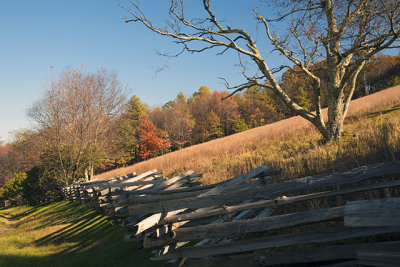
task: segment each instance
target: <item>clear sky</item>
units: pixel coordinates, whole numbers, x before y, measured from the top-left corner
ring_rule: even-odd
[[[0,0],[0,140],[10,141],[10,131],[33,127],[26,115],[26,111],[32,103],[40,98],[40,93],[47,80],[69,67],[79,67],[83,64],[85,71],[94,72],[101,68],[116,71],[121,83],[130,89],[130,95],[135,94],[150,106],[161,105],[174,98],[181,89],[188,97],[202,85],[206,85],[212,90],[225,91],[224,85],[218,77],[226,77],[232,84],[244,82],[240,68],[234,66],[238,63],[236,53],[228,53],[222,56],[216,56],[217,50],[195,55],[188,54],[172,59],[167,62],[167,58],[157,55],[157,51],[173,53],[179,50],[170,39],[156,35],[139,24],[124,23],[126,12],[117,6],[117,0],[70,0],[66,1],[54,0]],[[215,5],[217,16],[221,15],[225,23],[235,26],[243,25],[250,31],[255,31],[255,21],[249,6],[257,6],[258,0],[246,1],[218,0]],[[165,7],[171,1],[163,0],[146,0],[145,2],[158,20],[163,22],[166,18]],[[189,11],[194,14],[201,9],[193,4],[200,1],[189,0]],[[167,63],[168,68],[156,75],[156,69]]]

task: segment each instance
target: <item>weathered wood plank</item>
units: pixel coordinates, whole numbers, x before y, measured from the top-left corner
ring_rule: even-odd
[[[148,229],[153,226],[157,225],[164,215],[163,213],[157,213],[148,217],[140,222],[136,224],[136,229],[135,234],[139,234],[144,231]],[[183,211],[184,209],[180,210],[175,210],[168,213],[172,215]]]
[[[226,205],[236,204],[241,202],[245,199],[251,198],[252,194],[253,194],[251,189],[238,190],[233,194],[226,193],[226,194],[221,193],[220,195],[203,196],[204,193],[194,197],[180,199],[176,199],[159,202],[137,204],[133,205],[129,205],[129,214],[131,215],[135,214],[142,213],[146,211],[150,213],[165,212],[180,209],[198,209],[204,207],[209,207],[217,205],[221,205],[228,204]],[[240,195],[240,198],[234,198],[235,195]]]
[[[120,185],[122,184],[123,187],[134,186],[152,185],[158,185],[163,183],[163,182],[167,180],[164,178],[157,178],[157,179],[149,181],[143,181],[128,182],[120,183],[111,185],[112,188],[118,188],[122,187]]]
[[[184,241],[182,242],[172,243],[168,245],[163,247],[160,251],[161,254],[166,253],[172,250],[170,249],[174,247],[176,249],[190,242],[188,241]],[[202,246],[206,244],[214,244],[221,239],[210,238],[206,238],[195,244],[194,246]],[[229,217],[226,215],[214,221],[213,223],[221,223],[225,222],[229,220],[230,216],[234,216],[234,219],[241,215],[236,213],[231,213]],[[174,259],[178,262],[180,262],[179,266],[186,261],[186,258],[180,259],[182,260]],[[247,201],[243,201],[243,204],[251,202],[251,200],[245,200]],[[261,181],[254,181],[253,184],[259,183]],[[202,209],[198,209],[201,210],[206,210],[210,208],[204,208]],[[184,223],[188,222],[189,221],[185,221]],[[142,242],[142,246],[143,244],[145,242]],[[251,186],[251,183],[250,185],[247,186]],[[173,228],[176,229],[176,228],[177,227]]]
[[[87,182],[80,183],[81,186],[85,188],[90,187],[96,186],[100,186],[105,184],[109,185],[108,184],[116,182],[121,182],[129,179],[136,176],[136,172],[123,176],[120,177],[118,176],[107,179],[101,180],[95,180]]]
[[[223,223],[236,218],[240,215],[238,212],[234,212],[227,215],[225,215],[219,218],[213,222],[214,224]],[[217,243],[220,239],[221,238],[206,238],[193,245],[196,246],[200,246]],[[250,203],[252,201],[250,200],[246,200],[241,203],[242,204]]]
[[[399,266],[400,264],[400,246],[394,246],[390,248],[385,249],[387,250],[380,249],[382,250],[362,249],[362,248],[357,251],[357,257],[360,263],[365,265],[372,266]]]
[[[261,182],[259,179],[248,184],[244,185],[239,189],[233,192],[227,193],[222,192],[218,195],[206,195],[208,191],[195,197],[179,199],[170,200],[168,201],[138,204],[128,206],[130,216],[131,215],[143,213],[145,211],[151,213],[166,212],[175,210],[188,209],[197,209],[205,207],[209,207],[205,210],[200,211],[205,211],[216,205],[221,204],[234,204],[242,202],[245,194],[249,196],[253,195],[253,190],[255,190],[255,186],[259,185]],[[233,196],[240,195],[241,199],[232,197],[232,193],[234,193]],[[230,187],[226,187],[225,190],[229,190]]]
[[[136,194],[135,197],[128,197],[128,195],[124,195],[127,197],[123,197],[123,195],[116,199],[116,200],[113,204],[115,207],[123,205],[127,205],[127,203],[134,204],[142,204],[147,203],[162,202],[170,200],[187,198],[191,197],[195,197],[207,191],[209,189],[203,189],[205,190],[201,190],[190,192],[183,192],[172,194],[153,194],[139,197],[138,198]]]
[[[184,207],[181,209],[173,209],[167,213],[165,212],[169,210],[162,210],[162,214],[166,214],[168,216],[174,215],[187,209],[188,208]],[[218,190],[221,192],[226,191],[238,186],[240,184],[237,184],[237,183],[239,179],[234,183],[229,184],[231,185],[224,187],[222,187]],[[265,173],[266,168],[262,168],[257,171],[258,172],[253,172],[245,176],[247,180],[255,176],[253,175],[258,175],[261,173]],[[243,186],[244,190],[247,190],[252,188],[260,183],[260,180],[258,180]],[[147,224],[141,229],[147,229],[155,225],[156,221],[157,220],[152,220],[151,223]],[[198,210],[200,211],[204,211],[209,209],[214,205],[210,205],[210,207],[206,208],[202,208]],[[174,228],[181,226],[181,224],[185,224],[190,221],[181,221],[179,226],[174,226]],[[159,217],[159,213],[149,216],[158,219]],[[163,251],[167,251],[171,248],[171,244],[163,249]],[[246,181],[243,175],[239,176],[241,181]],[[179,242],[177,243],[183,245],[187,243],[188,242]],[[205,193],[200,195],[197,197],[203,196],[207,193]],[[209,197],[207,194],[205,197]],[[175,211],[180,211],[176,213],[175,212]],[[221,186],[223,185],[218,185]]]
[[[141,174],[137,176],[123,180],[124,181],[115,181],[107,183],[107,184],[96,186],[94,187],[98,190],[101,190],[107,188],[119,188],[124,187],[124,183],[125,184],[138,181],[149,176],[154,175],[160,174],[163,172],[159,172],[155,169],[148,171]]]
[[[259,167],[254,169],[247,173],[231,179],[226,182],[226,183],[219,185],[205,193],[204,193],[200,196],[208,196],[217,195],[223,192],[226,192],[232,189],[246,181],[252,178],[262,175],[263,176],[267,176],[271,174],[267,172],[271,169],[265,165],[263,165]]]
[[[342,172],[323,176],[308,177],[290,180],[275,184],[269,184],[266,186],[254,189],[250,189],[246,191],[220,193],[218,196],[212,195],[202,199],[200,194],[197,198],[190,198],[173,201],[166,201],[162,203],[162,206],[158,205],[146,204],[134,206],[130,206],[129,214],[137,214],[141,210],[145,209],[153,210],[150,212],[160,212],[164,210],[168,211],[176,209],[181,209],[185,207],[190,208],[198,208],[206,206],[219,205],[225,204],[229,205],[237,203],[246,199],[255,198],[267,198],[270,196],[277,196],[291,192],[314,189],[324,187],[347,184],[382,176],[400,173],[400,161],[393,161],[395,162],[384,163],[355,169],[351,171]]]
[[[176,210],[169,212],[162,212],[153,214],[146,218],[146,219],[142,220],[135,225],[133,230],[135,235],[136,235],[140,234],[154,226],[158,224],[160,220],[161,220],[166,216],[172,216],[183,211],[184,209],[180,210]],[[168,184],[168,186],[165,190],[170,190],[177,187],[181,179],[177,179],[174,183],[170,184]],[[189,176],[192,174],[190,170],[189,172]],[[148,214],[147,210],[144,214]],[[158,190],[162,193],[163,190]]]
[[[166,188],[171,185],[180,180],[198,176],[199,175],[193,175],[194,173],[193,169],[188,171],[182,174],[166,180],[155,189],[162,189],[162,190]]]
[[[323,267],[353,267],[357,266],[357,267],[361,265],[359,261],[360,260],[352,260],[348,261],[344,261],[339,263],[327,264],[320,266]]]
[[[278,196],[285,193],[292,192],[315,189],[317,188],[334,186],[353,183],[373,178],[396,174],[400,174],[400,160],[389,162],[357,168],[349,171],[333,173],[333,174],[317,176],[312,176],[290,180],[284,181],[276,184],[272,184],[267,187],[261,188],[258,191],[254,196],[262,198],[265,194],[273,196]]]
[[[134,192],[136,191],[129,192],[125,192],[133,195],[146,194],[150,195],[151,194],[156,194],[160,195],[169,194],[173,194],[185,192],[189,192],[207,189],[215,188],[215,187],[223,185],[230,181],[231,180],[226,180],[221,182],[213,184],[208,185],[196,186],[186,188],[182,188],[171,190],[165,190],[161,191],[149,189],[150,190],[144,190],[140,192]],[[276,170],[272,170],[269,172],[262,173],[262,175],[271,175],[280,173],[283,170],[279,169],[274,169]],[[257,177],[259,175],[257,175],[253,177]],[[252,178],[247,178],[250,179]]]
[[[358,244],[343,245],[323,247],[298,249],[281,251],[274,251],[241,255],[236,255],[214,258],[194,259],[190,259],[187,261],[185,266],[190,267],[195,267],[199,266],[206,267],[235,266],[269,266],[283,264],[309,263],[336,260],[355,259],[358,257],[357,250],[365,250],[378,251],[392,247],[400,247],[400,241],[392,241],[390,242],[382,242]]]
[[[223,207],[220,207],[203,212],[194,211],[190,213],[182,214],[178,214],[174,216],[167,217],[160,223],[163,224],[171,223],[181,221],[198,219],[211,216],[221,215],[236,211],[240,211],[250,209],[254,209],[258,208],[279,206],[302,201],[347,194],[348,193],[352,193],[372,190],[377,189],[396,186],[400,186],[400,180],[394,180],[392,181],[384,182],[373,184],[347,188],[338,190],[328,191],[290,197],[281,197],[269,200],[265,200],[251,203],[247,204],[231,206],[224,205]]]
[[[183,179],[191,179],[189,178],[194,177],[197,175],[193,175],[195,171],[188,171],[185,173],[180,175],[163,181],[159,183],[154,184],[154,188],[150,189],[159,192],[164,189],[168,188],[172,188],[171,189],[174,187],[170,187],[174,184],[176,184]],[[132,202],[137,203],[137,200],[139,200],[143,198],[136,195],[130,193],[132,192],[120,192],[118,198],[114,201],[113,205],[115,206],[119,206],[129,202]],[[144,194],[144,189],[139,190],[141,191],[137,190],[135,193],[141,192],[139,193]],[[179,183],[180,186],[184,183]],[[154,196],[149,196],[152,197],[156,197]]]
[[[131,195],[140,195],[144,194],[148,195],[155,194],[159,195],[170,194],[174,194],[178,193],[187,192],[197,191],[201,190],[214,188],[216,186],[220,184],[226,183],[226,181],[224,181],[219,183],[201,186],[196,186],[184,188],[174,189],[170,189],[161,191],[153,189],[143,190],[142,192],[128,191],[121,191],[121,193],[125,193]]]
[[[344,221],[346,226],[356,227],[363,226],[400,226],[400,198],[390,198],[386,199],[372,200],[350,202],[346,204]]]
[[[171,234],[155,239],[150,236],[144,239],[144,247],[151,247],[169,244],[174,242],[194,240],[196,239],[216,237],[223,237],[248,233],[262,231],[284,228],[303,224],[307,223],[318,222],[335,219],[344,216],[344,207],[336,207],[334,208],[316,210],[276,216],[271,217],[240,220],[224,223],[203,225],[203,226],[179,228],[171,232]]]
[[[144,220],[136,224],[137,229],[136,232],[138,234],[154,226],[159,224],[166,216],[170,216],[170,217],[175,215],[186,210],[186,208],[182,208],[184,209],[177,210],[173,210],[166,213],[157,213],[150,216]],[[171,229],[175,229],[191,221],[187,220],[187,221],[183,221],[172,224],[172,225]],[[250,188],[257,185],[260,181],[255,181],[245,186],[249,188]],[[216,221],[218,222],[222,222],[228,220],[225,218],[221,218]],[[211,208],[202,208],[198,210],[201,211],[206,211]],[[251,200],[247,200],[246,203],[247,203]]]
[[[194,258],[224,254],[251,251],[260,249],[284,247],[287,246],[303,244],[322,243],[348,239],[352,238],[370,236],[386,233],[400,232],[400,227],[367,227],[359,228],[353,227],[355,228],[329,229],[323,231],[305,232],[298,234],[287,235],[268,237],[256,239],[240,241],[222,245],[214,245],[199,247],[195,247],[181,248],[163,255],[156,255],[151,259],[156,260],[160,260],[184,257],[190,258]]]
[[[146,185],[150,184],[155,186],[156,188],[153,189],[161,189],[165,188],[182,179],[190,177],[190,176],[195,172],[190,170],[185,173],[175,177],[169,179],[161,178],[156,179],[151,181],[143,181],[125,182],[121,183],[124,187],[129,186],[142,185]],[[119,187],[120,184],[116,184],[115,186],[113,185],[112,187]]]
[[[220,186],[220,191],[223,187],[221,186],[229,182],[231,180],[226,180],[221,182],[213,184],[201,186],[197,186],[172,190],[165,190],[161,191],[149,189],[150,190],[144,190],[140,192],[134,192],[136,191],[129,192],[125,192],[132,195],[137,194],[172,194],[185,192],[189,192],[201,190],[214,188],[218,186]],[[254,171],[255,175],[251,177],[245,176],[247,174],[237,177],[237,178],[241,178],[235,182],[237,182],[241,180],[240,179],[247,180],[245,178],[249,179],[263,175],[264,176],[279,174],[281,171],[281,169],[274,169],[276,170],[264,171],[260,172],[260,170]],[[230,186],[234,185],[233,184],[232,182]],[[232,187],[226,187],[229,188],[234,188]],[[258,174],[256,173],[259,172]]]

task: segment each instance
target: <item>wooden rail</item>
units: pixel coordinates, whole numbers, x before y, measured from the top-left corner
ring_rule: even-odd
[[[78,183],[64,188],[65,198],[75,201],[102,208],[108,216],[122,223],[129,233],[125,236],[125,241],[136,243],[136,248],[164,246],[154,253],[153,260],[170,260],[170,264],[193,266],[216,266],[237,264],[270,266],[276,264],[316,263],[335,260],[336,264],[386,266],[400,261],[400,227],[400,161],[394,161],[326,175],[313,176],[278,182],[274,182],[273,175],[280,173],[280,169],[272,170],[267,166],[261,166],[243,175],[212,185],[198,186],[195,180],[200,175],[190,171],[172,178],[161,177],[161,172],[154,170],[138,175],[133,174],[101,181]],[[194,245],[186,246],[191,240]]]

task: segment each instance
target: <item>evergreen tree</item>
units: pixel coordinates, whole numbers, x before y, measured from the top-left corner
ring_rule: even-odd
[[[299,90],[299,94],[294,97],[298,104],[303,108],[308,111],[310,111],[311,103],[311,102],[307,93],[302,86],[301,88],[300,86]]]
[[[130,99],[126,107],[125,111],[116,122],[116,126],[118,138],[117,145],[119,150],[121,151],[117,161],[120,164],[129,164],[134,162],[138,160],[139,138],[139,134],[138,130],[142,117],[147,114],[147,109],[144,103],[134,94]]]

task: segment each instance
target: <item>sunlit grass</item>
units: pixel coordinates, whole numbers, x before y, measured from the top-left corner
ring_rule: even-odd
[[[369,96],[352,101],[345,127],[345,136],[338,142],[333,142],[326,145],[321,143],[321,135],[305,120],[299,117],[294,117],[275,123],[256,128],[240,133],[183,149],[124,168],[118,169],[98,175],[95,179],[104,179],[133,172],[141,173],[154,168],[164,171],[166,177],[191,169],[204,175],[201,181],[205,183],[212,183],[231,178],[246,172],[262,164],[266,164],[272,167],[281,167],[284,171],[280,178],[285,179],[308,175],[324,173],[357,167],[361,165],[375,163],[399,158],[399,111],[397,106],[400,102],[400,85],[379,92]]]
[[[219,170],[226,170],[226,175],[232,175],[236,173],[242,173],[262,164],[266,164],[272,167],[283,167],[283,172],[279,179],[287,179],[310,175],[320,174],[344,170],[365,165],[400,159],[400,106],[387,109],[391,112],[378,113],[372,116],[361,116],[351,119],[346,123],[344,135],[340,141],[323,144],[317,131],[312,128],[305,129],[279,137],[273,140],[266,141],[251,149],[229,156],[214,158],[214,162],[220,163],[207,182],[217,182],[216,175],[224,175]]]
[[[41,207],[30,207],[24,206],[0,209],[0,266],[157,266],[157,263],[150,261],[150,250],[134,251],[134,247],[130,244],[123,242],[124,230],[121,226],[114,225],[98,212],[82,205],[65,201]]]

